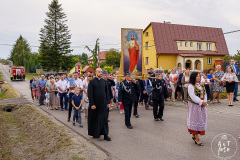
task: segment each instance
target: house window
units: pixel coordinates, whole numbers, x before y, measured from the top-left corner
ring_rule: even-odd
[[[149,32],[146,32],[146,37],[150,36],[149,35]]]
[[[190,47],[193,47],[193,45],[191,41],[190,43]]]
[[[212,64],[212,57],[207,57],[207,64]]]
[[[149,57],[146,57],[146,65],[149,65]]]
[[[182,42],[179,42],[180,46],[182,46]]]
[[[187,42],[185,42],[185,47],[187,47]]]
[[[197,50],[201,50],[201,43],[197,43]]]
[[[211,50],[211,43],[206,43],[207,49],[208,51]]]
[[[148,51],[149,47],[149,42],[146,42],[146,48]]]

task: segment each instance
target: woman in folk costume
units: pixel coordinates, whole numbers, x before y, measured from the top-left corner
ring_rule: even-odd
[[[206,108],[207,102],[207,96],[206,91],[203,85],[201,85],[200,80],[200,76],[198,72],[193,72],[190,77],[190,84],[188,87],[188,92],[189,96],[188,101],[188,112],[187,123],[188,131],[191,135],[192,133],[192,138],[198,146],[203,146],[199,138],[199,134],[201,135],[205,135],[205,131],[207,127],[207,112]]]

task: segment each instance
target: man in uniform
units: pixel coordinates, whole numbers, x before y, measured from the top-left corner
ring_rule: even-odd
[[[119,88],[118,99],[121,106],[122,103],[124,108],[125,114],[125,124],[129,129],[133,129],[133,125],[132,127],[130,120],[131,116],[132,106],[135,100],[136,94],[136,90],[138,87],[136,80],[135,80],[131,78],[131,74],[130,72],[126,72],[125,75],[125,80],[123,80],[120,84]]]
[[[153,90],[152,91],[153,106],[153,110],[154,120],[157,121],[164,121],[163,117],[164,103],[164,99],[168,98],[169,97],[166,85],[164,79],[162,79],[162,72],[160,71],[156,71],[155,76],[156,74],[156,79],[153,80],[152,83]],[[159,107],[159,112],[158,109],[158,105]]]

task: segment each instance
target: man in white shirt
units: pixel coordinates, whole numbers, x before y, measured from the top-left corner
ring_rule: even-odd
[[[68,118],[68,122],[70,121],[72,109],[72,97],[74,94],[75,93],[74,88],[77,87],[79,87],[82,91],[83,87],[83,82],[82,80],[78,78],[78,72],[75,72],[74,74],[74,78],[75,86],[70,86],[70,82],[68,82],[68,87],[70,92],[69,97],[69,103]],[[78,120],[78,118],[75,119]]]
[[[61,79],[57,82],[57,86],[59,91],[60,99],[60,104],[62,112],[63,110],[63,96],[65,100],[65,110],[67,110],[67,90],[68,86],[67,88],[68,85],[66,80],[64,80],[64,75],[61,75]]]

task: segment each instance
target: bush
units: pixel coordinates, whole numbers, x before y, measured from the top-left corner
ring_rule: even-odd
[[[112,73],[113,71],[113,66],[105,66],[103,69],[109,73]]]

